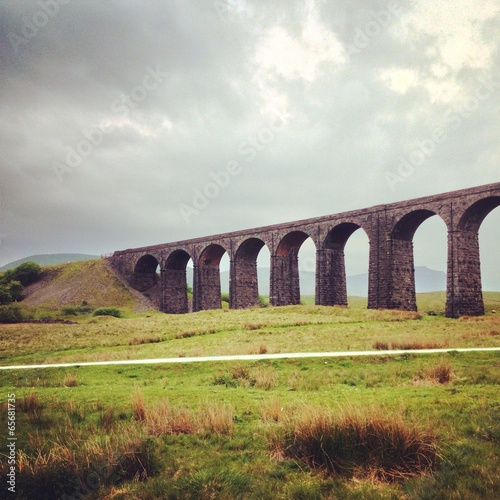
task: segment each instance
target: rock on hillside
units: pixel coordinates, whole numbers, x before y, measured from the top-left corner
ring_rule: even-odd
[[[94,307],[105,307],[109,306],[133,308],[137,311],[143,311],[158,308],[143,295],[129,287],[113,270],[109,263],[103,259],[76,262],[44,268],[41,278],[38,282],[25,288],[23,303],[33,306],[41,306],[57,308],[67,305],[79,305],[84,301]]]

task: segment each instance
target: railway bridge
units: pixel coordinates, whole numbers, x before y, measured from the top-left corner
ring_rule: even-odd
[[[381,309],[416,310],[416,300],[413,249],[413,237],[420,224],[432,216],[440,217],[446,225],[448,234],[446,316],[484,315],[481,279],[478,231],[483,220],[493,209],[500,205],[500,182],[487,185],[394,203],[286,223],[192,239],[114,252],[109,259],[116,270],[136,289],[143,292],[155,286],[159,291],[159,307],[165,313],[188,313],[187,274],[186,269],[190,258],[193,263],[193,311],[221,308],[220,261],[226,252],[230,261],[230,308],[249,308],[258,305],[257,255],[265,245],[270,251],[270,304],[276,306],[298,304],[300,300],[298,252],[305,240],[311,238],[316,246],[315,302],[319,305],[347,305],[347,293],[344,257],[344,248],[350,236],[357,230],[365,231],[369,241],[369,267],[368,308]]]

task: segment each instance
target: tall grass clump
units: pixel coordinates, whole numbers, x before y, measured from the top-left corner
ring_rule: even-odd
[[[155,436],[178,434],[200,434],[231,435],[234,430],[234,410],[232,406],[213,402],[203,402],[197,412],[184,407],[174,407],[168,400],[164,400],[151,407],[146,407],[141,393],[137,391],[134,395],[132,406],[134,418],[140,422],[148,434]]]
[[[271,447],[275,456],[283,458],[299,459],[314,469],[320,469],[334,475],[370,477],[390,482],[407,477],[427,473],[435,468],[438,457],[437,438],[430,430],[411,425],[399,415],[388,416],[378,409],[349,410],[339,414],[319,408],[305,407],[280,426],[271,430]]]
[[[153,440],[146,435],[140,425],[133,423],[126,423],[105,434],[96,430],[91,436],[71,426],[66,433],[57,434],[50,439],[39,437],[33,440],[34,447],[18,450],[16,461],[16,498],[52,499],[57,498],[86,498],[90,495],[95,495],[100,488],[126,481],[143,481],[157,472],[156,448]],[[0,464],[0,472],[3,476],[7,469],[6,462]]]
[[[43,405],[40,401],[37,393],[32,390],[29,394],[25,394],[18,405],[21,411],[27,414],[28,421],[33,424],[40,423],[43,409]]]
[[[155,436],[175,434],[191,434],[196,432],[197,428],[197,423],[187,408],[173,408],[168,401],[164,401],[154,407],[146,409],[143,423],[148,433]]]
[[[213,402],[207,402],[201,405],[199,413],[200,428],[207,433],[218,435],[232,435],[234,431],[234,408],[230,405]]]

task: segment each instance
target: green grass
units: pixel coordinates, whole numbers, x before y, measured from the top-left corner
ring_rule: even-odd
[[[38,470],[40,484],[50,493],[47,477],[68,494],[96,472],[90,464],[99,458],[100,470],[108,471],[100,477],[100,487],[90,491],[92,499],[121,492],[123,498],[167,498],[166,491],[174,498],[220,498],[235,497],[244,491],[246,498],[300,498],[299,492],[319,492],[317,498],[376,498],[410,493],[419,498],[492,498],[494,489],[500,487],[499,466],[500,415],[498,357],[494,354],[450,354],[441,355],[341,359],[309,359],[243,363],[239,362],[143,366],[99,367],[1,372],[0,379],[6,393],[15,393],[18,403],[16,431],[26,470]],[[372,466],[345,474],[314,466],[308,459],[276,454],[276,436],[285,435],[290,421],[303,414],[305,407],[311,420],[325,412],[360,411],[366,417],[383,414],[388,421],[403,422],[410,429],[431,429],[437,440],[439,457],[432,472],[388,482],[377,479]],[[109,470],[126,452],[150,464],[144,471],[135,459],[135,468],[148,480],[136,482],[129,480],[134,471]],[[453,379],[443,384],[426,375],[444,363],[453,371]],[[146,415],[141,423],[137,418],[137,393],[141,396]],[[23,477],[32,489],[36,487],[37,475]],[[6,426],[6,408],[2,405],[0,425]],[[77,385],[65,386],[68,378],[77,379]],[[235,381],[221,385],[220,380]],[[61,453],[68,461],[60,462]]]
[[[191,356],[237,354],[364,350],[372,350],[376,342],[399,345],[409,344],[436,345],[449,348],[478,346],[489,347],[499,345],[500,315],[496,313],[484,317],[455,320],[437,316],[421,316],[415,313],[396,311],[381,311],[350,308],[315,306],[286,306],[288,307],[245,310],[213,310],[184,315],[166,315],[155,312],[139,314],[124,311],[124,318],[105,316],[84,316],[70,317],[76,324],[24,324],[2,325],[0,329],[0,364],[27,364]]]
[[[494,312],[480,318],[453,319],[393,311],[369,311],[357,308],[332,308],[307,305],[236,311],[206,311],[188,315],[136,314],[123,308],[124,318],[75,316],[76,324],[21,324],[0,326],[1,364],[169,357],[242,353],[350,350],[375,350],[374,343],[425,345],[443,345],[451,350],[446,354],[300,359],[262,361],[62,368],[0,371],[4,397],[0,406],[0,427],[7,429],[6,394],[16,394],[18,498],[61,498],[65,495],[92,499],[215,498],[283,499],[296,498],[493,498],[500,487],[500,401],[498,392],[500,356],[495,353],[457,353],[453,347],[500,346],[500,315]],[[436,453],[419,474],[415,466],[388,466],[385,457],[411,456],[396,446],[405,436],[436,448]],[[367,429],[388,429],[371,448],[364,448]],[[348,443],[341,458],[324,446],[327,442]],[[300,422],[317,431],[307,442],[297,440],[306,434]],[[364,439],[348,441],[352,428]],[[337,415],[357,415],[359,419],[337,419]],[[328,465],[347,459],[340,468]],[[4,478],[6,459],[0,466]],[[390,438],[400,431],[401,439]]]

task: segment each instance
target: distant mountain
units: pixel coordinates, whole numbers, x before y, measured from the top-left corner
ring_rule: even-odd
[[[441,291],[446,290],[446,272],[433,270],[423,266],[419,266],[415,268],[416,293],[426,292]],[[354,296],[367,297],[368,291],[368,274],[364,273],[347,277],[348,295]],[[300,277],[301,293],[304,295],[314,295],[315,291],[315,274],[311,272],[301,272]],[[270,268],[258,268],[258,276],[260,292],[263,295],[269,295]],[[221,274],[221,291],[225,293],[229,292],[229,271],[223,271]],[[192,268],[188,268],[188,281],[192,286]]]
[[[58,254],[50,254],[34,255],[12,262],[0,267],[0,271],[5,271],[16,267],[25,262],[29,262],[30,261],[35,262],[41,266],[47,266],[72,262],[92,260],[99,258],[100,256],[84,254],[70,253],[62,253]]]

